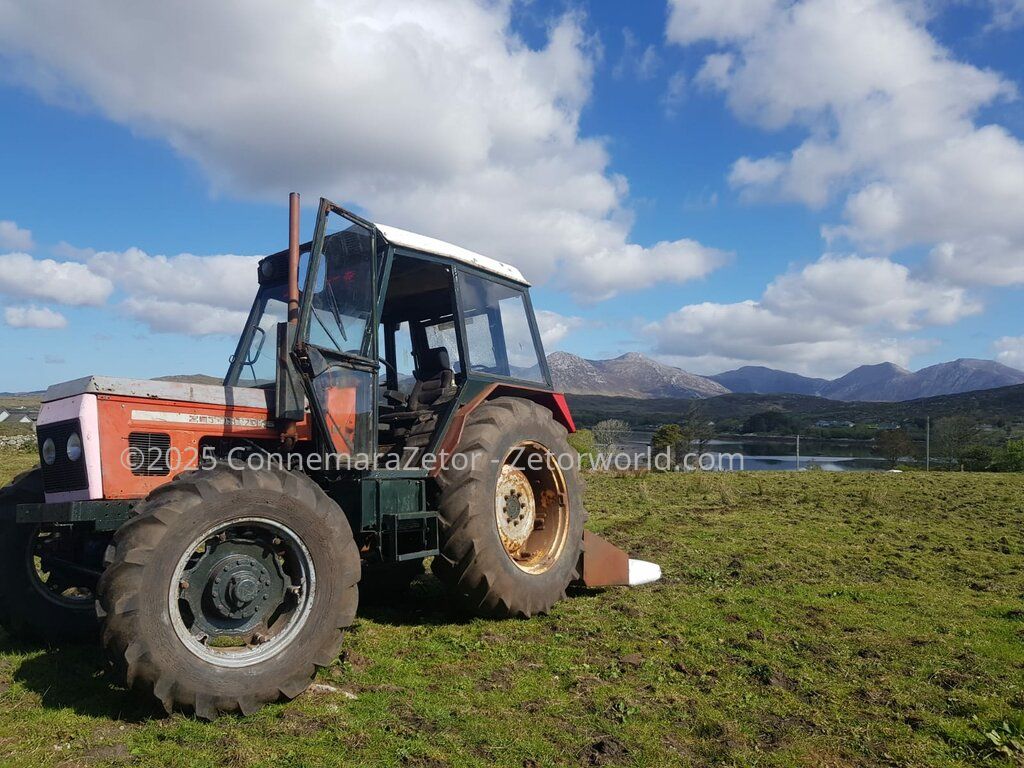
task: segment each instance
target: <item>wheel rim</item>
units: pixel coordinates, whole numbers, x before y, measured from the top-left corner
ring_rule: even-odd
[[[316,586],[315,570],[308,550],[299,537],[284,524],[264,518],[243,518],[213,527],[194,540],[179,560],[169,591],[169,611],[176,634],[187,649],[200,658],[218,666],[241,667],[259,663],[279,653],[292,642],[307,620],[313,604]]]
[[[74,546],[74,542],[67,542],[61,530],[50,530],[40,526],[33,531],[30,545],[27,549],[26,568],[33,587],[46,599],[64,608],[79,609],[91,606],[95,600],[95,576],[85,574],[86,569],[74,564],[74,553],[68,549]]]
[[[495,516],[499,537],[509,559],[522,571],[533,574],[541,574],[552,568],[559,559],[565,547],[568,532],[570,512],[564,477],[557,463],[557,458],[544,446],[531,440],[517,445],[506,456],[499,471],[495,494]]]

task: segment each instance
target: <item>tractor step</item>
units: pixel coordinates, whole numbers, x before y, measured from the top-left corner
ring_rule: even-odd
[[[382,516],[381,537],[381,554],[385,561],[399,562],[409,560],[421,559],[439,554],[438,541],[438,517],[436,511],[385,513]]]

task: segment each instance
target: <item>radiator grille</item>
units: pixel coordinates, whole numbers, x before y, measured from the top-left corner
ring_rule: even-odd
[[[67,455],[67,440],[75,432],[80,433],[79,419],[65,421],[42,425],[37,427],[37,440],[40,452],[40,464],[42,471],[44,491],[48,493],[54,493],[87,489],[89,484],[84,454],[76,461],[71,461]],[[42,447],[47,439],[52,439],[55,446],[55,458],[53,464],[47,464],[42,458]]]
[[[130,466],[133,476],[167,476],[170,472],[169,461],[170,435],[163,433],[146,433],[134,432],[129,434]]]

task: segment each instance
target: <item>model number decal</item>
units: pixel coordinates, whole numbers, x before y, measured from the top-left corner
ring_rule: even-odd
[[[266,420],[254,417],[234,417],[189,413],[133,410],[130,417],[135,421],[150,421],[196,425],[229,426],[268,429],[272,425]]]

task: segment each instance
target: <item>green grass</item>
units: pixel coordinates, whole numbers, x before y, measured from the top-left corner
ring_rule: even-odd
[[[817,473],[590,477],[587,496],[593,530],[664,567],[662,583],[632,590],[580,591],[542,619],[497,622],[451,615],[435,582],[421,578],[411,598],[392,608],[366,607],[347,639],[345,660],[320,676],[326,688],[251,716],[204,723],[179,715],[166,718],[108,683],[98,650],[26,648],[0,635],[0,764],[13,766],[138,765],[202,766],[421,765],[708,765],[809,766],[1022,764],[1019,712],[1024,708],[1024,483],[1022,475]],[[17,470],[6,456],[0,476]]]

